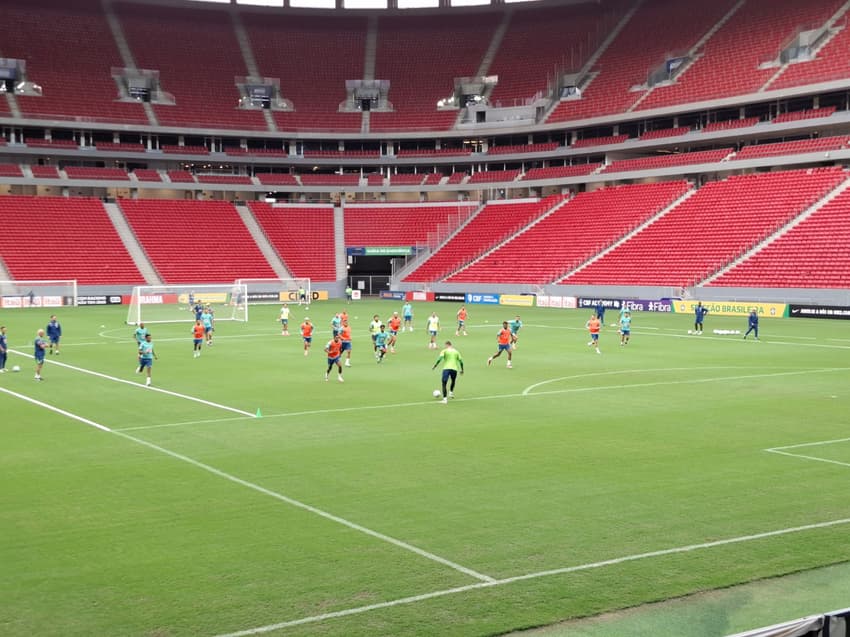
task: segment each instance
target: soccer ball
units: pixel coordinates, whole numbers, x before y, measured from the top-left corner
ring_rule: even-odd
[[[432,394],[434,396],[432,397],[439,398],[441,395],[441,391],[435,389]]]
[[[20,372],[21,369],[20,366],[16,365],[15,364],[12,368],[12,372]]]

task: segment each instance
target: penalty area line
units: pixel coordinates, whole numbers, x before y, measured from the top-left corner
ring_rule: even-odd
[[[184,394],[153,386],[147,386],[140,383],[130,381],[99,372],[71,365],[54,360],[50,360],[50,365],[64,368],[123,384],[138,388],[142,388],[149,392],[156,392],[195,402],[216,408],[240,414],[244,416],[255,417],[256,415],[244,410]],[[30,358],[35,358],[31,355],[17,350],[10,349],[9,351],[18,355]]]
[[[740,536],[735,537],[635,554],[573,566],[541,571],[453,588],[440,590],[359,607],[355,607],[247,629],[229,633],[221,633],[216,637],[248,637],[295,626],[321,622],[326,620],[360,614],[376,610],[411,604],[431,599],[453,595],[479,589],[493,588],[519,582],[596,569],[642,560],[679,554],[754,541],[792,534],[850,524],[850,517],[834,520]]]

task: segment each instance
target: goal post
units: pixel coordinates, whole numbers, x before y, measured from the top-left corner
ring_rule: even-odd
[[[78,302],[78,288],[76,279],[62,280],[0,280],[0,308],[51,307],[76,306]]]
[[[308,304],[312,298],[311,278],[256,278],[254,279],[239,279],[234,282],[238,285],[246,285],[248,304],[276,304],[284,302],[298,303],[299,299],[298,290],[304,288]]]
[[[145,323],[195,322],[194,305],[199,304],[212,309],[216,321],[229,320],[248,321],[247,292],[246,286],[232,283],[216,285],[194,285],[190,284],[139,286],[133,288],[128,311],[127,324],[132,325]]]

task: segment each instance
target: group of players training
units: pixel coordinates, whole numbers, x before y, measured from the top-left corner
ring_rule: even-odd
[[[35,373],[34,378],[37,382],[43,380],[41,373],[46,354],[55,355],[60,355],[60,342],[62,334],[62,327],[58,320],[56,315],[51,315],[49,321],[44,329],[38,329],[33,344],[33,356],[35,363]],[[4,324],[0,329],[0,373],[7,373],[6,365],[8,354],[8,344],[7,329]],[[19,367],[15,366],[12,371],[19,371]]]

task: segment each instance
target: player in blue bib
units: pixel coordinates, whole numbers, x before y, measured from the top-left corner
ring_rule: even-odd
[[[620,322],[620,332],[621,336],[620,345],[622,346],[628,344],[630,339],[631,317],[630,313],[627,309],[622,315]]]

